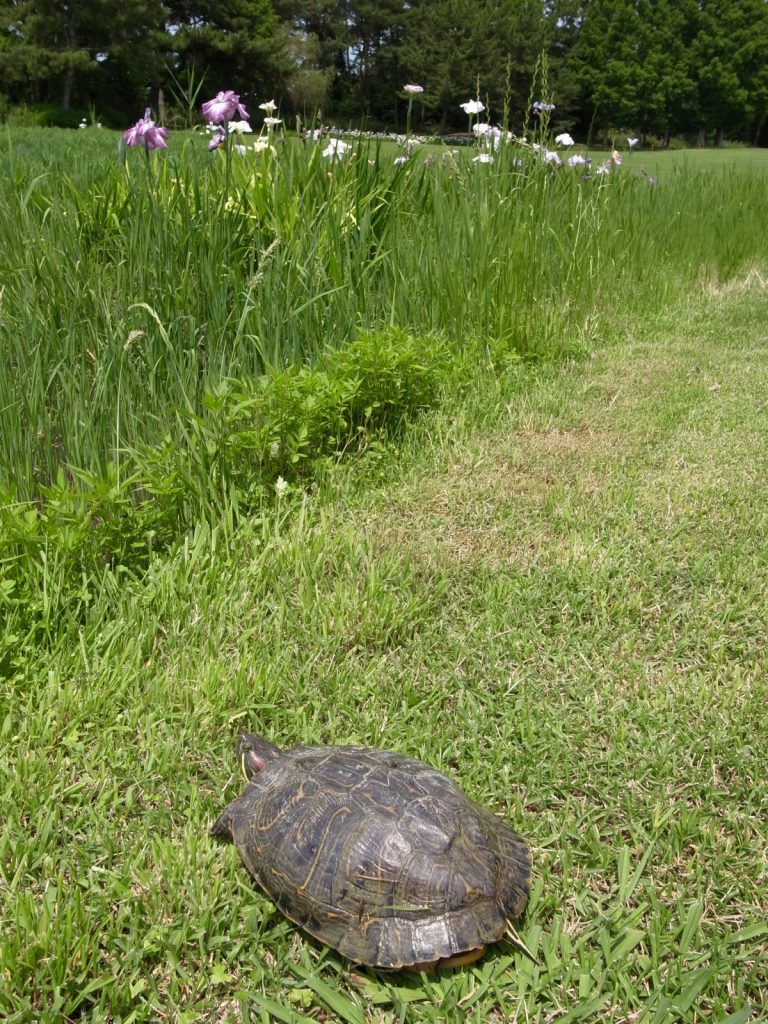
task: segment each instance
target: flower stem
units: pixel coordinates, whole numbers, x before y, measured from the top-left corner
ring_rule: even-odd
[[[223,121],[224,141],[226,166],[225,179],[225,185],[227,196],[229,193],[230,182],[231,176],[231,140],[229,130],[229,123],[226,117]]]

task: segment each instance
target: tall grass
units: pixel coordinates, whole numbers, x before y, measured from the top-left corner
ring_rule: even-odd
[[[582,182],[577,170],[544,167],[527,152],[509,149],[488,166],[440,150],[396,168],[391,153],[363,141],[343,161],[327,162],[318,147],[281,143],[276,153],[233,160],[231,178],[199,137],[188,137],[149,165],[135,152],[123,168],[114,160],[115,135],[18,130],[4,139],[7,175],[0,186],[0,262],[4,270],[0,324],[0,433],[3,449],[1,482],[23,498],[35,497],[63,466],[94,470],[120,460],[121,451],[174,433],[177,410],[199,411],[204,393],[225,377],[252,378],[268,368],[315,361],[328,346],[342,346],[361,331],[392,324],[420,335],[441,334],[457,352],[482,342],[530,354],[559,348],[595,309],[616,304],[635,307],[664,301],[665,291],[689,284],[704,263],[726,274],[761,251],[768,221],[761,174],[704,175],[682,168],[655,187],[626,167],[609,177]]]

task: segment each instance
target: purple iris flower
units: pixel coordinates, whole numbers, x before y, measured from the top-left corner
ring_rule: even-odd
[[[219,148],[226,140],[227,136],[223,129],[219,128],[215,135],[210,139],[208,146],[208,150],[212,152]]]
[[[239,95],[230,90],[217,92],[216,97],[202,104],[202,112],[207,120],[214,123],[219,123],[230,120],[237,111],[243,120],[249,120],[249,115],[240,101]]]
[[[128,146],[143,146],[146,150],[159,149],[168,149],[165,140],[168,135],[168,130],[163,127],[158,127],[151,118],[151,108],[147,107],[144,116],[131,128],[124,132],[123,139]]]

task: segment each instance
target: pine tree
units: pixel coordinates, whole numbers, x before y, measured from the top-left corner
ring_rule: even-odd
[[[0,77],[10,98],[15,102],[56,103],[65,112],[74,104],[99,103],[105,96],[109,105],[119,104],[121,96],[131,107],[145,99],[147,81],[158,63],[166,5],[155,0],[123,0],[119,5],[103,0],[80,0],[76,3],[30,0],[12,0],[0,14],[0,36],[6,43],[0,47]]]
[[[694,44],[700,144],[713,134],[716,144],[721,144],[726,134],[757,137],[765,121],[768,110],[768,4],[763,0],[701,0],[701,29]]]
[[[434,112],[441,127],[461,127],[466,123],[459,104],[471,97],[481,99],[489,109],[484,115],[495,121],[503,120],[505,102],[510,104],[512,117],[522,117],[536,60],[545,42],[545,23],[542,5],[524,0],[477,0],[470,8],[461,0],[421,0],[410,5],[405,23],[405,39],[399,53],[406,76],[425,86],[423,105]],[[479,82],[480,97],[476,96]]]
[[[271,0],[168,0],[169,26],[172,37],[172,57],[178,72],[194,68],[195,75],[203,77],[205,96],[221,90],[232,89],[252,103],[278,96],[285,86],[288,72],[287,53],[287,35],[280,23]]]

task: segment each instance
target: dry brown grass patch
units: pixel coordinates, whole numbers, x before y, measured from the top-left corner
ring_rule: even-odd
[[[552,525],[557,514],[549,509],[562,489],[568,492],[571,503],[579,494],[592,503],[601,493],[618,449],[615,440],[584,425],[572,431],[557,427],[540,431],[529,422],[523,430],[509,435],[473,439],[472,451],[457,452],[449,465],[438,475],[403,485],[368,520],[368,530],[383,546],[407,551],[413,558],[431,565],[451,563],[530,568],[543,557],[550,557],[553,550],[562,555],[564,539]]]

